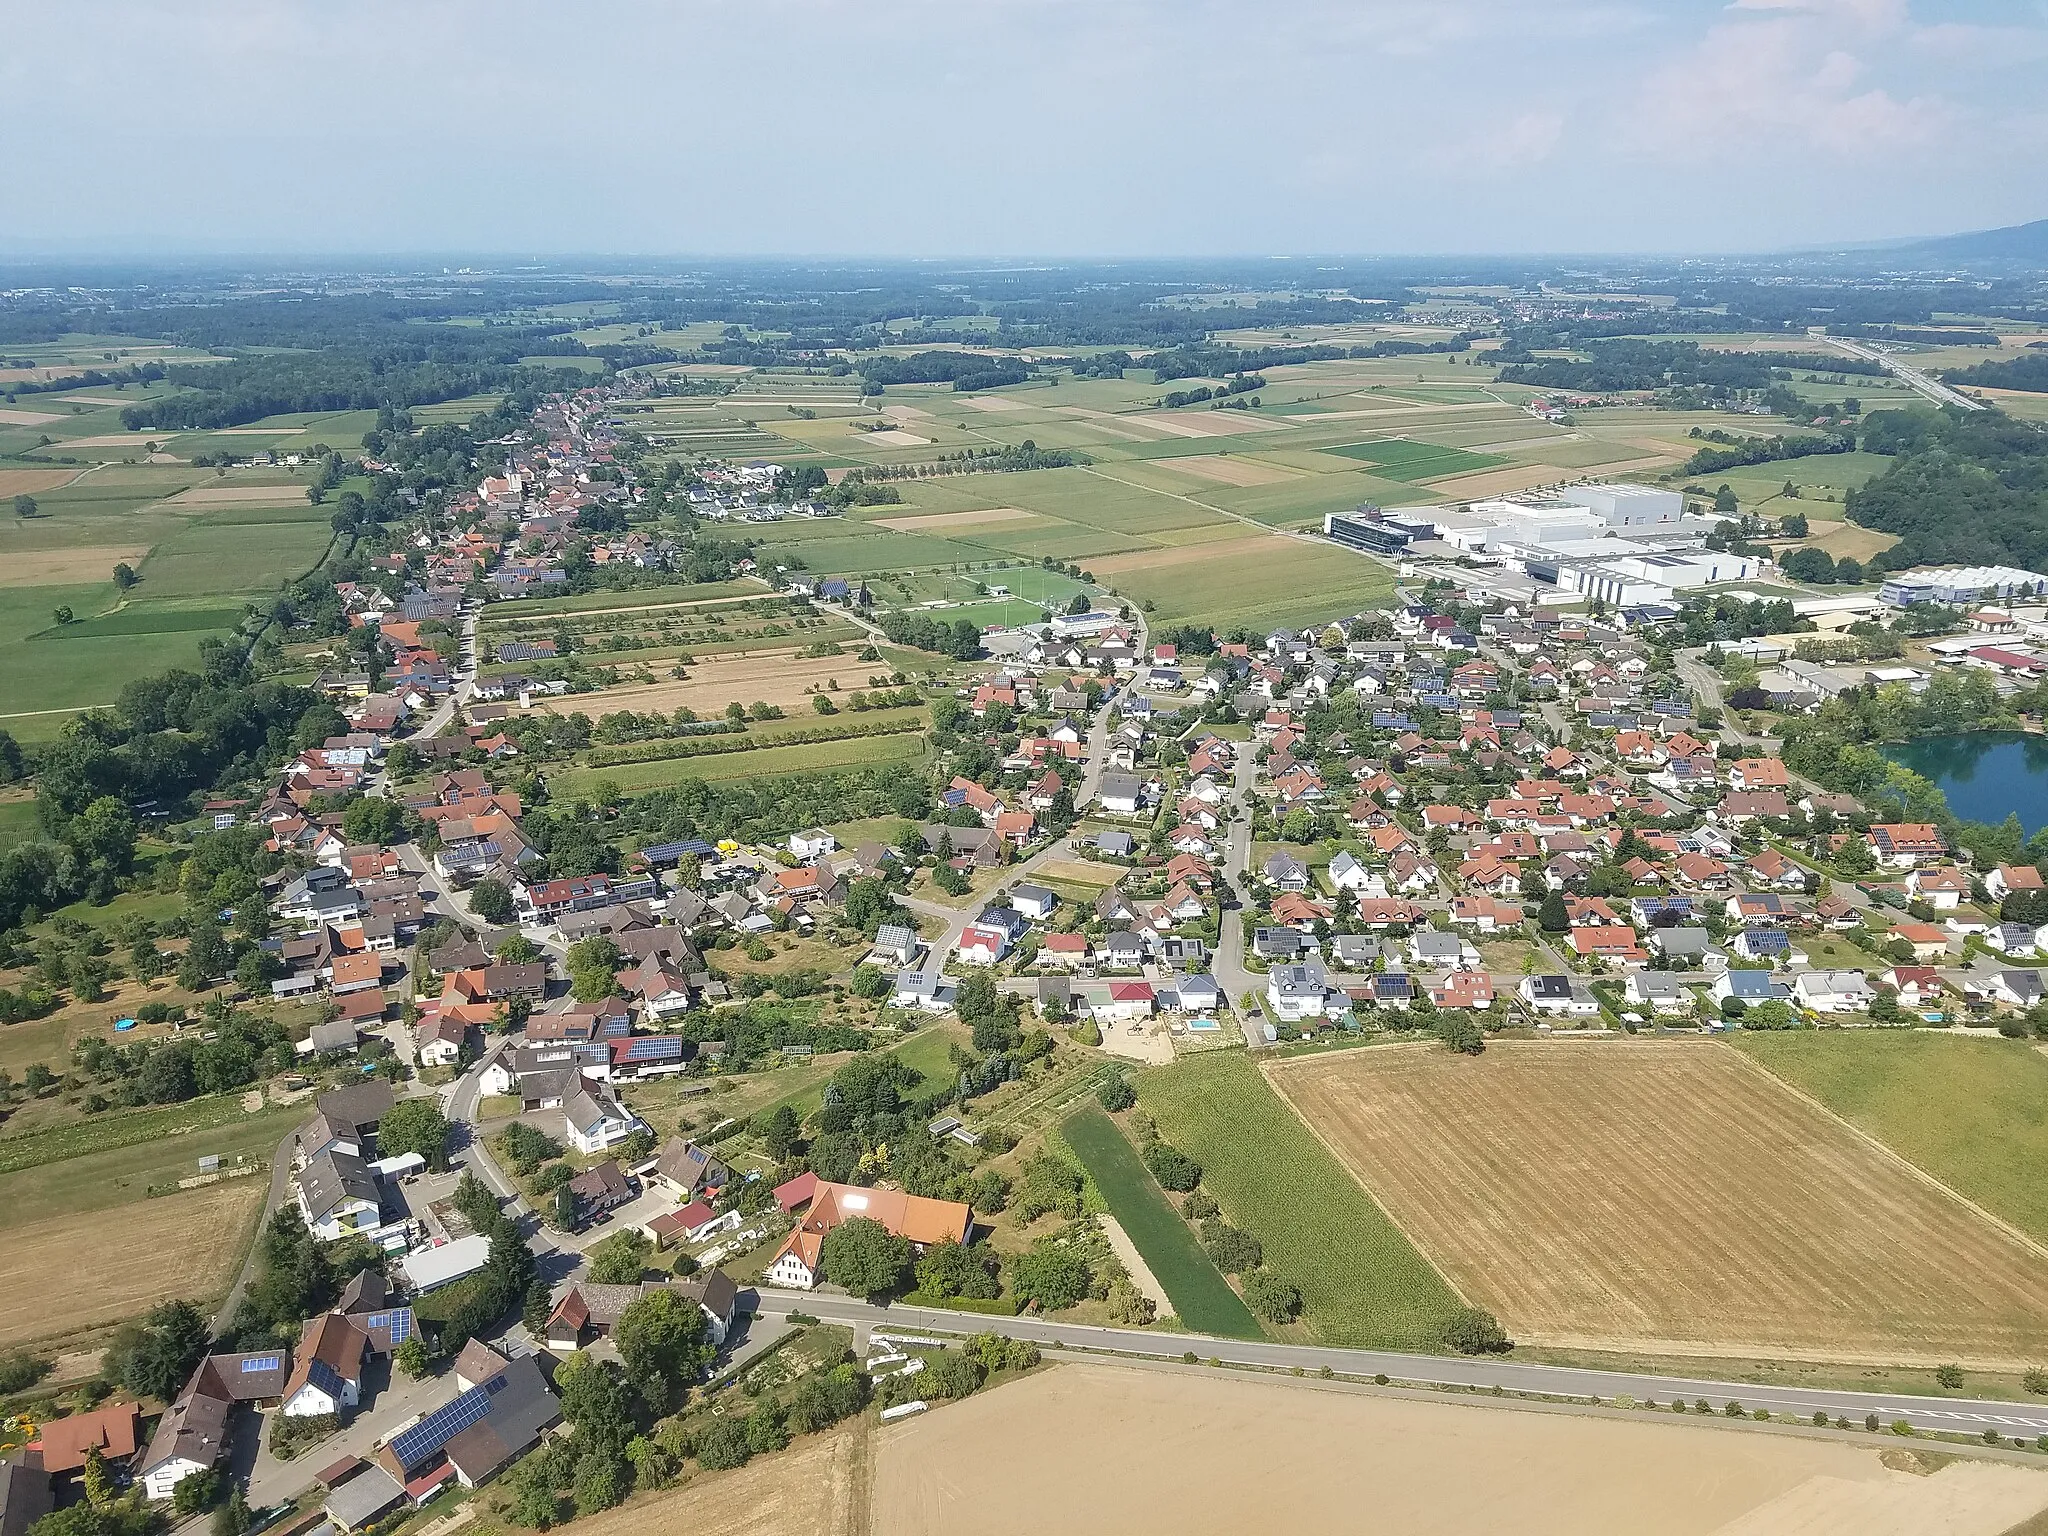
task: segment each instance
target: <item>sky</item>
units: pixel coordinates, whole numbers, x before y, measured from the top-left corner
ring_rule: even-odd
[[[0,201],[0,252],[103,254],[438,252],[679,255],[1074,256],[1765,251],[1994,227],[2048,217],[2048,0],[1044,0],[67,0],[9,9],[0,75],[14,146],[10,193]]]

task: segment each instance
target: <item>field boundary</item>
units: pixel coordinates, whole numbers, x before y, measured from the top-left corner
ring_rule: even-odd
[[[2041,1259],[2048,1262],[2048,1245],[1977,1203],[1873,1135],[1847,1119],[1802,1088],[1771,1070],[1760,1061],[1724,1042],[1708,1042],[1722,1048],[1741,1060],[1747,1068],[1762,1074],[1771,1084],[1789,1093],[1872,1149],[1909,1172],[1917,1179],[1955,1201],[2017,1242]]]

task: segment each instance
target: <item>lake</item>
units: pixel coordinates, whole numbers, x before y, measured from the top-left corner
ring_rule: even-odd
[[[1885,757],[1932,780],[1943,791],[1951,811],[1960,818],[1997,825],[2016,812],[2029,837],[2048,823],[2048,736],[2004,732],[1975,732],[1926,737],[1883,747]]]

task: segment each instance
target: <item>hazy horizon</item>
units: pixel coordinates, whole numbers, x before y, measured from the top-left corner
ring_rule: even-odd
[[[0,77],[18,122],[42,123],[33,180],[0,220],[0,252],[13,259],[272,256],[699,259],[1114,261],[1327,253],[1326,259],[1790,253],[2030,222],[2048,210],[2048,9],[2036,0],[1563,0],[1540,8],[1505,0],[1298,0],[1257,10],[1156,0],[1002,0],[951,8],[920,0],[769,0],[743,8],[612,0],[567,13],[526,0],[371,1],[336,9],[207,0],[177,7],[108,0],[17,15]]]

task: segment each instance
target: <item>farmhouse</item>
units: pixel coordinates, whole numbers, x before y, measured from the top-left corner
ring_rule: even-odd
[[[892,1235],[903,1237],[920,1249],[942,1241],[967,1242],[972,1232],[972,1212],[967,1204],[914,1196],[898,1191],[860,1188],[821,1180],[814,1187],[806,1214],[766,1266],[769,1284],[810,1290],[827,1277],[820,1257],[824,1237],[844,1221],[858,1217],[879,1221]]]

